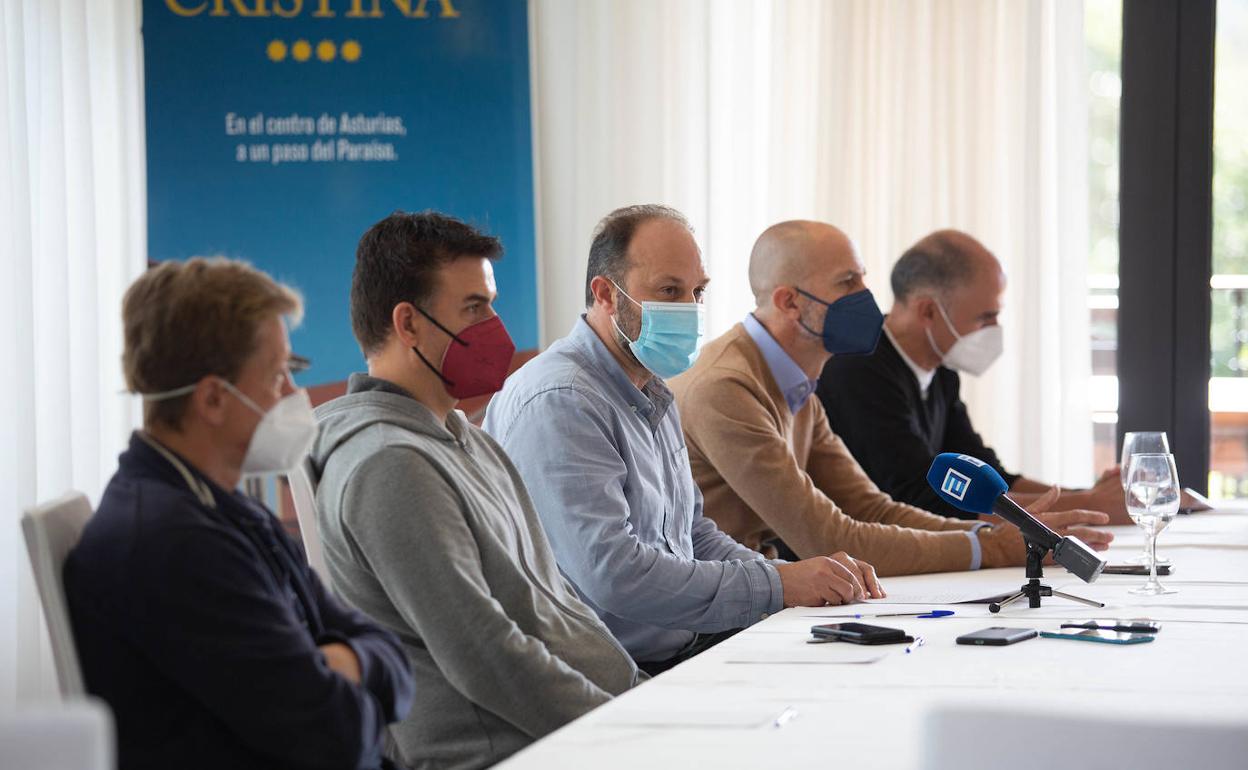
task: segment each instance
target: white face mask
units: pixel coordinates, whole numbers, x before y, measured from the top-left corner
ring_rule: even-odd
[[[241,468],[244,474],[283,473],[293,468],[307,456],[316,437],[318,428],[307,391],[300,388],[282,398],[266,412],[228,381],[221,379],[225,387],[247,406],[262,417],[253,432]],[[144,394],[145,400],[160,400],[184,395],[193,391],[196,386],[192,385],[156,394]]]
[[[941,303],[937,301],[937,306],[949,330],[955,338],[955,343],[950,349],[942,354],[934,341],[929,328],[926,332],[929,343],[936,354],[941,357],[944,364],[956,370],[976,376],[983,374],[999,357],[1003,351],[1003,329],[998,325],[987,326],[964,336],[958,334]]]
[[[272,408],[265,412],[234,386],[226,381],[225,386],[255,412],[262,417],[251,438],[241,469],[246,474],[284,473],[299,464],[309,453],[317,435],[317,424],[307,391],[301,388],[281,398]]]

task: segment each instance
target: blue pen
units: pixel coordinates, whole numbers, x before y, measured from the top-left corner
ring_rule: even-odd
[[[932,610],[919,613],[897,613],[875,614],[860,614],[826,615],[820,615],[814,617],[829,618],[852,618],[856,619],[871,618],[902,617],[931,618],[938,618],[951,616],[955,614],[953,610]]]

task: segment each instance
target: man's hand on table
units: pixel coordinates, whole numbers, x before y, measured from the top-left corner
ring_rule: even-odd
[[[873,566],[863,561],[855,559],[842,551],[827,557],[816,557],[777,566],[783,588],[783,600],[785,607],[838,605],[873,598],[882,598],[886,595],[879,583]]]
[[[1111,519],[1108,515],[1099,511],[1079,510],[1052,512],[1047,510],[1060,497],[1060,490],[1054,487],[1027,506],[1026,510],[1059,535],[1076,537],[1095,550],[1105,551],[1114,538],[1112,533],[1096,528],[1091,525],[1107,525]],[[1026,562],[1026,547],[1017,528],[1003,520],[990,530],[980,530],[979,535],[984,548],[983,567],[1019,566]]]

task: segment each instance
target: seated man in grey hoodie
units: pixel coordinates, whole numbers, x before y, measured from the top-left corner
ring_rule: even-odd
[[[639,673],[631,658],[560,573],[522,478],[498,444],[455,409],[458,400],[497,391],[508,371],[514,347],[491,303],[496,297],[491,261],[502,255],[500,242],[457,220],[435,213],[395,213],[371,227],[359,242],[351,292],[352,328],[368,362],[368,374],[352,374],[346,395],[317,409],[321,431],[313,452],[320,530],[331,583],[343,598],[398,635],[413,666],[417,699],[407,719],[392,728],[403,763],[413,767],[474,768],[493,764],[638,683]]]

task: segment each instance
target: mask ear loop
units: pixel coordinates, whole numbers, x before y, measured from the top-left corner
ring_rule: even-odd
[[[162,401],[180,397],[191,394],[198,386],[198,382],[174,389],[152,394],[137,393],[145,401]],[[266,413],[258,405],[224,377],[217,375],[207,375],[219,380],[224,387],[252,410],[262,417]]]
[[[642,304],[633,298],[618,285],[613,279],[607,278],[608,281],[624,296],[632,302],[640,307],[644,307]]]
[[[618,285],[614,280],[607,278],[607,280],[616,288],[619,293],[625,297],[631,302],[639,306],[644,310],[644,306],[639,302],[633,298]],[[616,313],[611,316],[613,325],[618,334],[631,344],[637,342],[637,340],[632,340],[623,332],[616,319]],[[640,331],[638,338],[640,340]]]
[[[944,322],[955,340],[954,345],[963,338],[956,331],[943,306],[942,302],[934,296],[930,297],[937,307]],[[935,341],[930,328],[925,329],[925,335],[933,352],[943,361],[948,354],[949,351],[941,352]],[[951,345],[950,350],[954,347]]]
[[[451,340],[465,347],[470,347],[470,343],[466,342],[457,335],[450,331],[424,310],[416,305],[412,306],[423,316],[451,338]],[[413,346],[412,349],[420,359],[427,367],[431,371],[449,388],[455,387],[455,383],[443,375],[439,368],[435,367],[420,351],[417,347]]]
[[[949,330],[954,337],[955,341],[960,341],[963,337],[962,335],[958,334],[941,301],[933,297],[933,300],[937,306],[941,314],[942,318],[945,322]]]
[[[831,303],[826,302],[812,294],[798,287],[794,286],[794,290],[799,294],[807,298],[812,301],[816,302],[825,306],[825,308],[830,307]],[[804,330],[813,336],[824,340],[824,335],[811,329],[807,326],[799,315],[798,323]]]

